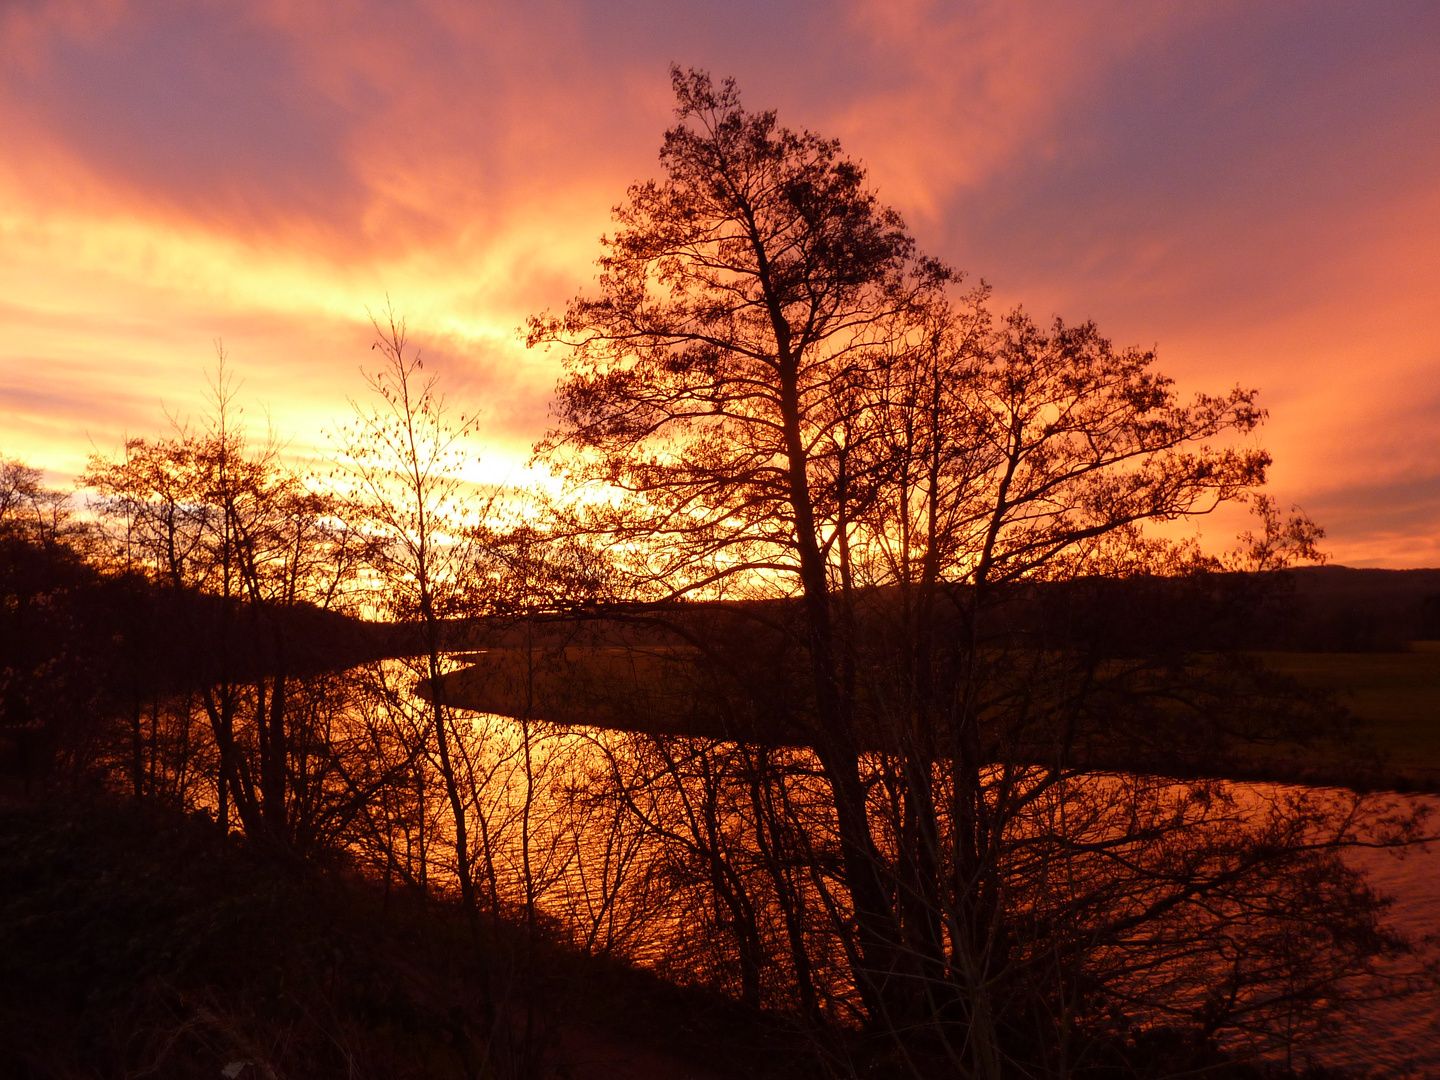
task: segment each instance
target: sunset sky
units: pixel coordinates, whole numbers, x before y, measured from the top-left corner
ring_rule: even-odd
[[[0,452],[46,467],[53,482],[68,483],[90,454],[201,411],[216,339],[224,340],[249,419],[276,427],[305,456],[348,414],[371,337],[367,314],[392,300],[459,405],[483,410],[487,477],[513,477],[545,425],[559,358],[525,351],[515,332],[527,314],[559,305],[591,280],[598,237],[629,182],[657,174],[656,149],[673,113],[667,67],[674,62],[736,77],[749,107],[778,109],[782,122],[839,137],[928,251],[992,283],[1003,306],[1020,302],[1039,317],[1093,318],[1118,344],[1158,345],[1162,366],[1187,391],[1256,385],[1272,413],[1261,440],[1276,456],[1271,491],[1324,523],[1336,562],[1399,567],[1440,566],[1440,4],[1425,2],[1330,3],[858,2],[543,0],[521,5],[434,0],[313,3],[3,0],[0,20]]]

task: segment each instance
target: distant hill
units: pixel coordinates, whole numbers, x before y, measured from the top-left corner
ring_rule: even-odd
[[[1269,647],[1314,652],[1377,652],[1402,651],[1408,642],[1419,640],[1440,640],[1440,569],[1390,570],[1324,566],[1300,568],[1286,572],[1294,583],[1294,592],[1289,601],[1289,626],[1275,627],[1279,638]]]
[[[1093,644],[1099,636],[1121,652],[1152,648],[1159,640],[1171,640],[1181,649],[1352,653],[1405,651],[1412,640],[1440,641],[1440,569],[1390,570],[1324,566],[1300,568],[1263,575],[1217,575],[1194,578],[1084,578],[1066,582],[1032,584],[1010,594],[1010,601],[989,617],[991,631],[1040,634],[1061,648],[1071,639]],[[742,619],[747,611],[759,626],[792,623],[804,614],[797,599],[760,601],[711,601],[653,607],[623,605],[550,613],[529,624],[513,618],[462,620],[452,633],[453,647],[461,650],[531,646],[542,648],[590,646],[596,648],[686,644],[690,639],[665,630],[666,623]],[[861,609],[883,618],[896,593],[889,588],[866,592]]]

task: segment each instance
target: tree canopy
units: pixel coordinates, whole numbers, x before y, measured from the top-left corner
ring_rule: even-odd
[[[806,688],[796,704],[829,798],[820,817],[754,809],[758,844],[789,844],[835,863],[812,901],[830,910],[866,1024],[901,1039],[898,1049],[981,1077],[1068,1059],[1066,1025],[1095,1015],[1109,995],[1134,994],[1134,1007],[1168,1009],[1154,980],[1129,982],[1117,973],[1178,963],[1181,952],[1130,953],[1126,941],[1192,940],[1220,927],[1256,942],[1275,930],[1231,890],[1260,898],[1338,841],[1325,814],[1297,804],[1252,827],[1228,812],[1198,811],[1199,790],[1133,775],[1111,783],[1094,777],[1094,763],[1127,738],[1220,745],[1221,679],[1146,660],[1119,663],[1102,648],[1006,611],[1035,584],[1219,569],[1219,561],[1146,533],[1146,527],[1256,498],[1271,458],[1248,440],[1265,417],[1252,388],[1182,399],[1150,350],[1115,347],[1092,322],[1039,324],[1022,310],[992,315],[989,288],[921,254],[898,213],[885,206],[838,143],[745,110],[733,82],[672,68],[677,120],[660,149],[661,178],[631,186],[602,245],[597,290],[529,323],[528,343],[565,348],[554,429],[537,448],[576,495],[572,527],[613,552],[626,596],[649,600],[732,595],[794,598],[791,644],[750,658],[802,654]],[[771,806],[813,805],[814,780],[769,756],[747,761],[743,780]],[[788,923],[801,1001],[814,1001],[802,887],[775,865],[769,876]],[[1303,517],[1284,525],[1264,499],[1263,558],[1312,553],[1315,531]],[[1261,1001],[1263,976],[1233,985],[1232,1020]],[[1165,854],[1185,838],[1194,846],[1183,871]]]

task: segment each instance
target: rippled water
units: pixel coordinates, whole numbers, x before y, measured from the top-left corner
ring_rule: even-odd
[[[1327,1064],[1368,1068],[1384,1075],[1425,1080],[1440,1080],[1440,989],[1399,1001],[1376,1003],[1365,1008],[1352,1025],[1319,1049],[1318,1060]],[[1440,843],[1421,849],[1412,849],[1399,856],[1391,852],[1359,849],[1346,853],[1346,862],[1366,871],[1373,887],[1394,898],[1387,921],[1416,939],[1440,934]],[[1416,802],[1432,806],[1431,828],[1440,822],[1440,797],[1417,797]]]
[[[1440,1080],[1440,992],[1431,991],[1401,1000],[1371,1003],[1363,1008],[1339,1035],[1312,1047],[1316,1063],[1366,1068],[1376,1075],[1417,1080]],[[565,922],[591,922],[595,933],[609,933],[593,913],[593,884],[608,881],[613,853],[605,839],[614,836],[613,823],[603,817],[574,820],[572,808],[548,807],[553,795],[542,795],[534,810],[560,831],[540,844],[565,867],[554,875],[549,896],[540,902]],[[1365,871],[1376,890],[1394,899],[1387,918],[1392,925],[1414,939],[1440,934],[1440,845],[1403,851],[1356,849],[1345,853],[1346,862]],[[536,764],[544,771],[566,775],[569,781],[544,785],[550,793],[572,790],[607,746],[614,753],[614,733],[592,728],[579,740],[580,729],[549,729],[536,745]],[[675,928],[663,915],[663,907],[630,927],[630,947],[621,950],[642,963],[668,951]],[[514,722],[491,716],[498,724],[489,734],[492,756],[498,735],[511,748],[497,758],[517,765]],[[1243,785],[1261,806],[1283,791],[1279,785]],[[1416,796],[1413,803],[1431,806],[1430,830],[1440,826],[1440,797]],[[500,815],[490,825],[505,828]]]

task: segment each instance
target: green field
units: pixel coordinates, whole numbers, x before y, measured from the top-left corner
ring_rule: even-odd
[[[1292,676],[1306,686],[1334,691],[1342,704],[1363,721],[1363,730],[1386,759],[1388,771],[1419,781],[1440,781],[1440,642],[1416,642],[1411,651],[1400,653],[1261,653],[1264,664],[1272,670]]]

